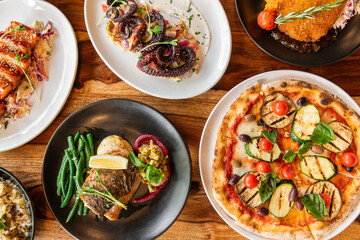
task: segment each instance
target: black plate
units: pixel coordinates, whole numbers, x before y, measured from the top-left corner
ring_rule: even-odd
[[[244,28],[250,37],[262,50],[278,60],[295,65],[306,66],[317,66],[326,65],[340,60],[351,54],[360,47],[360,16],[356,16],[351,19],[343,30],[339,34],[337,40],[329,46],[316,53],[297,53],[281,45],[279,41],[274,40],[270,34],[270,32],[262,29],[257,25],[257,15],[265,8],[265,0],[235,0],[235,2],[239,18]]]
[[[30,211],[31,224],[29,228],[28,235],[25,239],[26,240],[30,240],[34,239],[35,231],[35,209],[32,201],[30,195],[27,190],[19,180],[11,173],[3,168],[0,167],[0,178],[5,179],[3,180],[8,180],[16,186],[21,192],[24,196],[26,200],[27,205]]]
[[[42,168],[42,184],[46,200],[53,214],[64,229],[74,237],[81,239],[154,239],[167,230],[178,217],[184,206],[190,189],[191,179],[191,161],[188,149],[180,134],[171,122],[158,111],[144,104],[130,100],[118,99],[112,99],[96,102],[86,106],[69,116],[58,128],[53,135],[48,145],[44,156]],[[95,149],[103,138],[115,134],[122,136],[133,144],[137,137],[144,134],[151,134],[156,136],[166,145],[169,150],[170,163],[172,175],[167,185],[157,197],[145,203],[134,204],[131,200],[128,205],[128,210],[122,210],[118,220],[112,221],[97,218],[90,210],[88,216],[75,216],[70,223],[65,223],[67,216],[73,205],[73,199],[64,210],[60,208],[60,199],[56,193],[56,179],[61,163],[63,152],[67,147],[67,135],[74,135],[77,131],[90,132],[94,135]],[[134,198],[142,196],[146,191],[146,187],[142,184]]]

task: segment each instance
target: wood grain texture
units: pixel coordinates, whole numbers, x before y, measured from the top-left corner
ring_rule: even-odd
[[[202,130],[210,113],[220,99],[231,89],[239,83],[251,76],[271,70],[290,69],[306,71],[319,75],[328,79],[338,85],[354,97],[355,101],[360,105],[360,50],[340,62],[326,66],[313,68],[293,66],[276,60],[264,53],[252,42],[243,29],[238,19],[233,0],[221,0],[230,22],[233,40],[233,47],[231,61],[226,73],[216,86],[209,91],[195,98],[184,100],[165,100],[153,97],[140,92],[126,84],[107,68],[95,51],[89,39],[84,22],[83,0],[48,0],[59,8],[68,17],[74,28],[77,37],[79,49],[79,66],[75,85],[67,102],[53,123],[41,134],[29,143],[14,150],[0,154],[0,166],[6,168],[17,176],[30,191],[35,203],[37,216],[36,235],[35,239],[72,239],[69,235],[59,226],[46,205],[41,185],[41,172],[42,158],[47,144],[53,133],[65,118],[81,107],[98,100],[113,98],[125,98],[139,101],[147,104],[157,109],[164,114],[173,122],[188,144],[191,154],[193,171],[191,191],[186,206],[177,220],[159,239],[246,239],[234,231],[220,218],[211,205],[207,198],[200,179],[198,152]],[[340,240],[351,239],[359,239],[360,223],[360,217],[354,223],[334,239]],[[108,85],[102,82],[113,83]]]

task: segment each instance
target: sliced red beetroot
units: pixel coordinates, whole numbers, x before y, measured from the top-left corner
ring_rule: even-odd
[[[170,167],[169,160],[167,161],[168,175],[168,179],[153,192],[152,193],[148,192],[143,196],[139,198],[134,200],[134,203],[140,203],[148,201],[152,199],[158,195],[161,191],[167,184],[171,176],[171,171]]]
[[[168,156],[169,152],[165,145],[156,137],[152,135],[143,135],[139,137],[138,137],[135,142],[134,144],[134,148],[137,154],[139,154],[139,149],[142,145],[147,144],[149,144],[151,140],[152,140],[154,144],[160,147],[160,148],[163,152],[165,157]]]

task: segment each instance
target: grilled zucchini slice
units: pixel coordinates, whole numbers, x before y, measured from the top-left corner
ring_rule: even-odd
[[[297,111],[296,106],[293,101],[289,98],[278,92],[271,95],[269,95],[264,98],[264,102],[262,106],[260,111],[262,120],[270,127],[275,128],[283,128],[291,124],[294,118],[296,111]],[[289,108],[288,113],[283,116],[280,116],[274,113],[272,109],[273,103],[277,101],[284,101],[287,103]]]
[[[344,151],[348,148],[349,148],[353,140],[353,132],[351,128],[341,122],[335,121],[328,124],[331,128],[333,131],[335,135],[335,140],[332,141],[323,145],[323,147],[330,151],[335,153],[339,153]]]
[[[260,185],[261,183],[265,178],[264,176],[255,171],[250,171],[242,175],[239,181],[236,186],[236,188],[238,195],[243,202],[244,202],[247,207],[251,208],[255,208],[260,206],[263,204],[260,197],[259,192]],[[247,174],[252,174],[256,176],[258,181],[259,181],[258,186],[252,189],[247,188],[244,183],[244,179]]]
[[[337,166],[328,158],[320,156],[303,156],[303,159],[299,162],[301,172],[307,176],[316,180],[328,180],[337,175],[338,171],[337,170]]]
[[[314,130],[320,121],[320,115],[318,110],[314,105],[310,104],[308,105],[303,107],[299,109],[295,116],[291,130],[291,134],[290,135],[293,140],[293,141],[302,143],[306,141],[309,141],[314,131]]]
[[[330,196],[331,200],[331,204],[327,207],[326,208],[328,214],[322,218],[322,221],[330,221],[336,217],[339,213],[343,204],[341,194],[338,188],[332,183],[328,181],[318,181],[310,186],[307,190],[305,194],[319,194],[324,193]]]
[[[294,204],[294,202],[290,202],[289,197],[290,191],[294,188],[296,188],[292,181],[286,180],[282,180],[278,185],[271,197],[269,204],[269,210],[272,215],[279,218],[282,218],[287,216]]]
[[[259,141],[264,137],[254,137],[250,142],[245,145],[246,152],[250,157],[263,161],[268,162],[272,162],[276,160],[280,157],[281,153],[281,151],[278,145],[278,144],[275,143],[270,151],[266,152],[261,150],[259,146],[258,147]]]

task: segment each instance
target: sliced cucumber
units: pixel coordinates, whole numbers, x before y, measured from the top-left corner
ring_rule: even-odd
[[[251,157],[262,161],[268,162],[272,162],[276,160],[280,157],[281,153],[281,151],[278,145],[278,144],[275,143],[270,151],[266,152],[261,150],[259,146],[258,147],[259,141],[264,137],[254,137],[250,142],[246,144],[245,149],[246,149],[246,153]]]
[[[269,210],[271,214],[275,217],[282,218],[287,216],[294,204],[294,202],[290,202],[289,197],[289,195],[292,189],[296,188],[292,181],[286,180],[282,180],[278,185],[271,197],[269,204]]]
[[[300,162],[300,168],[301,172],[307,176],[316,180],[328,180],[337,175],[338,171],[337,170],[337,166],[328,158],[320,156],[303,156],[303,158]]]
[[[319,194],[324,193],[331,197],[331,201],[330,206],[326,207],[328,214],[322,218],[322,221],[330,221],[336,217],[339,213],[343,204],[341,194],[338,188],[332,183],[328,181],[318,181],[310,186],[307,190],[305,194]]]
[[[314,105],[310,104],[299,109],[295,116],[291,130],[291,134],[290,135],[293,140],[293,141],[303,143],[301,142],[309,141],[313,133],[315,128],[318,124],[320,121],[320,115],[318,110]]]
[[[258,207],[263,204],[260,197],[259,192],[260,184],[265,178],[264,176],[255,171],[251,171],[242,175],[238,183],[237,182],[236,189],[238,194],[241,200],[250,208],[254,208]],[[244,181],[245,176],[249,174],[252,174],[256,176],[259,182],[256,188],[250,189],[245,186]]]
[[[330,142],[323,145],[323,147],[330,151],[335,153],[339,153],[344,151],[348,148],[349,148],[353,140],[353,132],[351,128],[341,122],[335,121],[328,124],[331,128],[333,131],[335,135],[335,140]]]
[[[277,92],[271,95],[269,95],[264,98],[264,102],[262,106],[260,111],[262,120],[270,127],[275,128],[283,128],[291,124],[294,118],[296,111],[296,106],[291,99],[287,97],[282,94]],[[274,113],[272,109],[273,103],[277,101],[285,101],[288,105],[289,108],[288,113],[283,116],[280,116]]]

